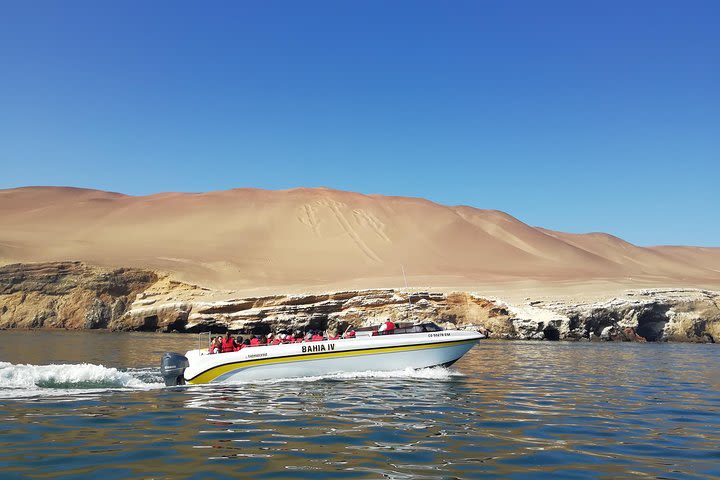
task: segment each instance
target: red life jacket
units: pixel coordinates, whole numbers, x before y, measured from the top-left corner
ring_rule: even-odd
[[[234,351],[235,343],[233,338],[232,337],[228,339],[227,338],[223,338],[222,343],[222,347],[221,352],[223,353],[230,352]]]
[[[311,341],[323,341],[324,337],[316,334],[312,336]]]
[[[260,344],[260,340],[254,337],[250,340],[250,345],[253,346],[259,346]]]
[[[281,340],[277,338],[275,338],[271,343],[271,345],[277,345],[281,343]]]
[[[356,336],[355,331],[349,331],[345,333],[345,338],[354,338]]]
[[[395,328],[395,324],[391,321],[388,321],[384,323],[386,327],[385,332],[393,332]]]

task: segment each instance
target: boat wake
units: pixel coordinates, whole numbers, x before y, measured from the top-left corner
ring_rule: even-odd
[[[443,367],[435,367],[431,368],[415,369],[409,368],[390,371],[377,371],[371,370],[359,372],[343,372],[314,376],[307,376],[284,378],[276,378],[264,380],[249,380],[242,383],[260,383],[264,384],[285,383],[289,381],[300,382],[313,382],[331,380],[379,379],[400,379],[421,380],[425,379],[432,380],[447,380],[453,377],[460,377],[464,375],[460,372]]]
[[[146,390],[164,388],[157,369],[152,367],[123,370],[92,364],[57,364],[43,365],[13,364],[6,362],[0,362],[0,399],[73,395],[83,393],[98,393],[110,390]],[[461,373],[442,367],[415,369],[408,368],[403,370],[350,372],[313,376],[259,380],[242,383],[257,383],[268,384],[293,382],[312,382],[333,380],[378,379],[415,379],[444,380],[463,375]]]
[[[125,371],[92,364],[59,364],[43,365],[13,364],[6,362],[0,362],[0,398],[12,398],[42,395],[69,394],[67,393],[98,391],[113,389],[146,389],[159,388],[163,386],[157,374],[157,369],[130,369]]]

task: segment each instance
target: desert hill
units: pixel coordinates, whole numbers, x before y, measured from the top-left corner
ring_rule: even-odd
[[[423,199],[362,194],[326,189],[296,189],[281,191],[242,189],[203,193],[165,193],[143,197],[87,189],[52,187],[28,187],[0,191],[0,263],[78,260],[104,266],[140,267],[170,272],[179,279],[217,288],[238,289],[280,286],[347,285],[355,287],[401,286],[401,264],[416,282],[420,279],[437,287],[529,279],[542,282],[602,279],[657,284],[720,285],[720,248],[680,247],[639,247],[607,234],[571,234],[531,227],[505,213],[462,206],[444,206]]]

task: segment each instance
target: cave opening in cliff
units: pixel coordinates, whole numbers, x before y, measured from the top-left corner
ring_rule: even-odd
[[[149,332],[155,332],[157,329],[159,323],[159,319],[157,315],[152,315],[144,318],[143,324],[139,330]]]
[[[553,341],[559,341],[560,339],[560,332],[556,327],[552,325],[547,325],[543,330],[544,337],[546,340]]]
[[[667,313],[670,307],[657,305],[638,314],[638,325],[636,329],[636,334],[644,338],[648,341],[653,342],[662,340],[665,326],[668,321]]]
[[[267,336],[272,330],[270,326],[265,324],[258,324],[253,327],[250,331],[251,336],[252,335],[263,335]]]

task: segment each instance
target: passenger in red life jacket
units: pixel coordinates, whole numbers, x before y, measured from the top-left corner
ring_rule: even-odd
[[[323,334],[322,336],[321,332],[316,330],[312,332],[311,341],[315,342],[316,341],[323,341],[324,339]]]
[[[211,342],[208,351],[208,353],[212,354],[216,354],[221,352],[222,346],[222,337],[217,336],[219,337],[214,337]]]
[[[395,325],[393,322],[388,320],[381,325],[378,331],[381,332],[385,332],[381,334],[390,334],[394,333]]]
[[[243,347],[243,338],[242,336],[238,336],[235,340],[235,346],[233,351],[238,351],[242,349]]]
[[[282,343],[280,336],[281,335],[274,335],[270,334],[268,336],[268,344],[275,345]],[[271,335],[272,335],[272,341],[271,339]]]
[[[252,336],[254,337],[250,339],[250,346],[256,347],[254,346],[260,346],[261,343],[260,342],[259,336]]]
[[[349,327],[346,331],[344,335],[344,338],[355,338],[356,335],[354,329],[351,327]]]
[[[222,339],[222,345],[221,352],[224,353],[230,352],[234,351],[236,345],[234,340],[229,331],[226,334],[225,338]]]

